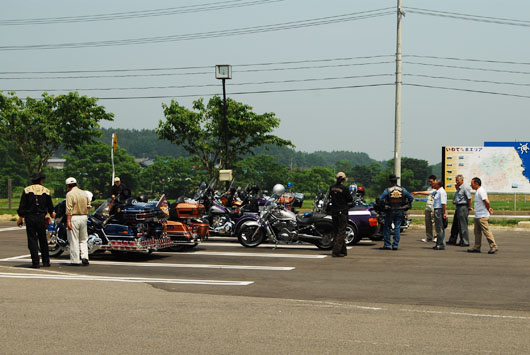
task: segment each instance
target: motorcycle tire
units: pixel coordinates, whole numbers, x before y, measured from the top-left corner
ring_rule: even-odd
[[[356,225],[352,223],[348,223],[348,225],[346,228],[346,236],[345,241],[346,245],[354,245],[358,243],[362,238],[360,234],[358,232]]]
[[[197,243],[193,244],[195,245],[175,245],[168,248],[172,251],[174,251],[181,252],[190,250],[194,248],[199,244]]]
[[[237,234],[238,240],[242,246],[249,247],[249,248],[256,247],[260,244],[265,240],[265,232],[261,227],[253,225],[248,226],[242,226],[239,230]],[[255,233],[257,228],[260,228],[256,233]]]
[[[49,256],[52,257],[58,257],[64,252],[64,248],[57,243],[56,240],[56,235],[52,234],[48,234],[47,238],[48,240],[48,244]]]
[[[334,238],[334,234],[332,230],[329,230],[322,233],[322,239],[314,243],[320,249],[326,250],[330,250],[333,248]]]

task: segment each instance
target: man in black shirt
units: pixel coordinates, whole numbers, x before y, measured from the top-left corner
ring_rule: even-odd
[[[339,172],[336,176],[336,184],[332,185],[329,191],[331,206],[331,211],[334,228],[334,242],[332,254],[333,257],[343,257],[347,255],[347,250],[345,242],[346,229],[348,221],[348,213],[349,207],[351,207],[353,203],[353,199],[348,188],[344,184],[346,180],[346,176],[344,172]]]
[[[50,263],[48,245],[46,234],[45,218],[47,211],[54,219],[55,215],[54,208],[51,198],[50,191],[42,185],[45,175],[39,172],[31,175],[30,179],[32,184],[24,189],[17,212],[19,216],[17,223],[18,227],[22,226],[25,219],[28,243],[28,247],[30,251],[32,262],[32,268],[39,268],[39,249],[40,249],[42,261],[44,267],[49,267]]]
[[[114,182],[114,184],[111,189],[111,196],[113,199],[117,197],[122,202],[129,198],[131,194],[130,190],[122,183],[119,177],[115,177]]]

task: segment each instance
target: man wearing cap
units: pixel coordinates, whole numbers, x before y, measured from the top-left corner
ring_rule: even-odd
[[[398,178],[394,174],[390,174],[388,179],[389,183],[389,187],[383,192],[379,198],[380,200],[385,202],[386,210],[384,228],[384,244],[381,250],[398,250],[400,238],[400,232],[401,222],[403,218],[404,211],[414,199],[412,195],[404,188],[398,185],[397,182]],[[394,239],[392,244],[390,236],[392,222],[394,225]]]
[[[49,256],[48,243],[46,233],[45,217],[47,212],[54,218],[55,216],[54,207],[51,198],[50,191],[42,185],[45,175],[39,172],[32,174],[30,178],[32,184],[24,189],[17,212],[19,216],[17,224],[21,228],[25,219],[28,244],[32,261],[32,268],[39,268],[39,249],[40,249],[43,266],[47,267],[51,266]]]
[[[87,243],[88,239],[87,226],[87,222],[89,211],[90,202],[86,192],[78,188],[76,178],[70,177],[65,180],[68,191],[66,195],[66,211],[67,235],[70,248],[70,261],[71,265],[80,265],[87,266],[89,265],[88,254],[88,247]]]
[[[348,210],[353,204],[353,199],[348,188],[344,184],[346,180],[346,176],[344,172],[339,172],[336,176],[336,183],[330,187],[329,193],[331,205],[331,211],[334,230],[334,241],[332,253],[332,257],[343,257],[347,255],[347,250],[345,242],[345,237],[348,220]]]

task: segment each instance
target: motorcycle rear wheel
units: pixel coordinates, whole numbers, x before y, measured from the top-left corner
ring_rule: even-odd
[[[314,243],[320,249],[326,250],[330,250],[333,248],[334,238],[334,234],[332,230],[328,230],[328,231],[322,233],[322,239]]]
[[[252,225],[248,226],[244,226],[239,230],[237,234],[238,240],[243,246],[251,248],[256,247],[260,244],[265,240],[265,231],[258,226]]]

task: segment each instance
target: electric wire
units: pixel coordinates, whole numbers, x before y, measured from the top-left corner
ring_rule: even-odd
[[[519,74],[528,75],[530,74],[530,72],[524,71],[519,71],[499,69],[487,68],[482,68],[462,66],[450,65],[439,64],[429,63],[415,62],[407,61],[403,61],[403,63],[415,65],[428,66],[448,68],[457,69],[461,69],[478,71],[495,72],[515,74]]]
[[[493,17],[476,15],[459,13],[441,11],[424,9],[411,7],[406,7],[406,12],[422,15],[434,16],[446,18],[487,23],[516,26],[526,27],[530,27],[530,21],[524,20]]]
[[[0,77],[0,80],[31,80],[54,79],[83,79],[106,78],[147,77],[173,76],[194,75],[212,75],[212,71],[196,72],[172,73],[127,74],[109,75],[72,76],[52,76],[30,77]],[[358,66],[377,65],[395,63],[392,61],[382,61],[378,62],[373,62],[353,63],[347,64],[325,65],[308,66],[298,67],[275,68],[261,69],[255,69],[239,70],[238,73],[261,72],[296,70],[318,69],[331,68]]]
[[[86,22],[119,20],[150,17],[175,15],[182,14],[213,11],[273,3],[286,1],[284,0],[256,0],[252,1],[236,0],[224,1],[202,4],[147,10],[124,12],[78,16],[66,16],[60,17],[38,18],[4,20],[0,20],[0,26],[42,25],[66,23],[73,23]]]
[[[427,78],[434,79],[440,79],[444,80],[461,81],[479,83],[495,84],[500,85],[524,86],[530,86],[530,83],[523,83],[507,82],[487,80],[483,80],[466,78],[458,78],[443,76],[438,76],[419,74],[415,74],[403,73],[404,76],[417,77]]]
[[[403,83],[403,85],[408,86],[420,87],[437,89],[448,90],[468,92],[475,93],[495,95],[505,96],[512,97],[525,98],[530,99],[530,95],[522,95],[518,94],[506,93],[490,91],[470,89],[448,87],[429,85],[410,83]]]
[[[23,92],[43,92],[64,91],[68,92],[75,91],[108,91],[141,90],[164,89],[177,89],[190,88],[213,87],[218,87],[218,84],[198,84],[196,85],[181,85],[159,86],[126,87],[95,88],[61,89],[12,89],[10,90],[6,89],[0,90],[8,92],[12,91]],[[380,77],[387,76],[392,76],[395,74],[370,74],[368,75],[360,75],[336,77],[314,78],[299,79],[277,80],[255,82],[231,83],[231,86],[260,85],[308,82],[355,79]]]
[[[428,59],[436,59],[456,61],[465,61],[485,63],[501,64],[520,65],[530,65],[530,62],[524,62],[506,61],[486,59],[469,58],[447,57],[434,56],[422,55],[417,55],[409,54],[407,55],[403,55],[403,57],[419,58]]]
[[[6,46],[0,46],[0,51],[7,51],[57,49],[65,49],[95,47],[117,46],[147,44],[182,41],[215,38],[271,32],[303,28],[333,24],[367,19],[394,14],[394,11],[381,11],[380,9],[339,15],[275,24],[225,30],[214,31],[177,35],[149,37],[130,39],[113,40],[51,44],[18,45]]]
[[[0,71],[0,74],[56,74],[87,73],[94,73],[117,72],[151,71],[181,70],[198,69],[212,69],[211,65],[206,66],[198,66],[176,67],[149,68],[127,69],[114,69],[92,70],[74,70],[52,71]],[[237,64],[231,65],[234,67],[261,66],[280,65],[291,64],[312,63],[336,61],[341,61],[363,59],[370,59],[388,57],[395,57],[395,55],[374,55],[370,56],[345,57],[316,59],[310,59],[294,61],[295,60],[288,61],[272,62]]]

